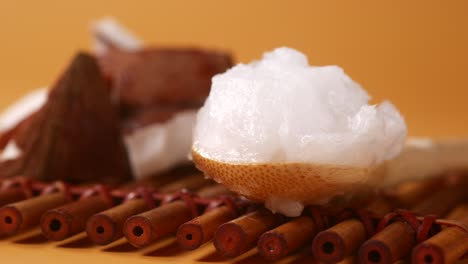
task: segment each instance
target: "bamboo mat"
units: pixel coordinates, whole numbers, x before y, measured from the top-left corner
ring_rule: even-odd
[[[224,263],[253,264],[272,263],[272,261],[268,261],[257,255],[256,250],[252,250],[235,259],[228,260],[224,259],[216,254],[214,246],[209,242],[195,251],[185,251],[177,247],[174,237],[169,237],[146,248],[140,249],[136,249],[126,242],[124,238],[106,246],[95,246],[87,240],[84,233],[79,234],[69,239],[59,242],[51,242],[46,240],[40,233],[40,229],[36,229],[29,232],[6,239],[0,239],[0,259],[2,259],[2,263],[32,263],[39,264],[43,263],[54,264],[81,264],[85,263],[140,264],[150,263],[154,264],[163,263]],[[280,260],[274,263],[284,264],[289,263],[291,264],[314,263],[310,251],[302,251]],[[457,264],[464,264],[468,263],[468,259],[466,260],[457,262]]]

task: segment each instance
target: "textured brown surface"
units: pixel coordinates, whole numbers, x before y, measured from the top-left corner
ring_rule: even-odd
[[[110,102],[108,87],[102,76],[95,59],[91,56],[80,52],[73,59],[69,67],[59,79],[50,93],[48,101],[15,137],[15,141],[24,152],[17,160],[0,163],[0,176],[11,177],[22,175],[41,180],[65,180],[71,182],[99,181],[104,182],[123,182],[131,179],[130,167],[122,137],[118,127],[117,114]]]
[[[100,60],[104,73],[113,79],[114,99],[118,100],[120,104],[131,106],[160,105],[200,105],[208,95],[211,85],[212,76],[225,71],[232,66],[232,59],[227,53],[210,52],[199,49],[153,48],[135,52],[129,52],[114,50],[103,56]]]
[[[336,178],[341,179],[351,175],[359,179],[366,179],[370,170],[365,168],[344,167],[330,166],[318,166],[311,164],[301,164],[297,163],[283,164],[257,164],[253,165],[243,164],[233,164],[220,162],[208,159],[202,156],[194,150],[192,150],[192,158],[197,167],[214,180],[226,186],[233,191],[255,200],[264,201],[271,197],[286,197],[309,204],[318,204],[326,202],[330,198],[345,192],[352,193],[358,191],[362,187],[357,184],[351,184],[345,183],[337,184],[331,181],[325,180],[328,178]]]

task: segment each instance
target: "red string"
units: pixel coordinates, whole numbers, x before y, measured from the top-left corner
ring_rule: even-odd
[[[417,232],[417,242],[419,243],[425,240],[429,237],[430,233],[431,230],[434,225],[435,221],[438,218],[434,215],[426,215],[428,216],[424,216],[424,217],[416,232]]]
[[[182,190],[179,196],[180,200],[184,201],[187,206],[190,210],[192,215],[192,219],[200,215],[199,214],[198,206],[194,198],[196,196],[191,193],[185,190]]]
[[[50,185],[43,187],[43,188],[40,194],[42,195],[46,195],[52,193],[58,192],[62,192],[68,201],[73,201],[73,195],[71,192],[70,186],[64,182],[62,181],[59,181],[55,182]]]
[[[376,232],[376,228],[374,223],[375,215],[371,212],[369,210],[363,209],[359,209],[355,211],[355,212],[357,216],[364,225],[366,231],[368,236],[369,237],[373,236]]]
[[[143,199],[146,203],[148,209],[152,209],[156,207],[156,202],[154,198],[153,200],[153,195],[155,192],[155,190],[148,188],[142,187],[138,187],[137,190],[129,192],[129,193],[125,195],[124,202],[123,200],[124,203],[130,200],[137,199]]]
[[[110,207],[115,205],[114,197],[112,196],[110,187],[100,184],[99,184],[89,188],[85,189],[81,194],[80,199],[79,197],[80,200],[89,198],[90,197],[97,195],[101,196],[107,203]]]
[[[222,195],[217,197],[217,199],[209,199],[205,201],[207,205],[204,212],[208,212],[222,206],[225,206],[231,210],[234,214],[235,215],[240,215],[242,211],[245,211],[245,206],[241,206],[243,205],[239,201],[235,201],[233,197],[225,195]]]
[[[364,226],[365,229],[368,237],[373,236],[376,232],[376,227],[374,223],[374,219],[377,218],[375,214],[366,209],[358,209],[346,208],[335,217],[335,222],[340,222],[354,217],[360,220]]]
[[[308,212],[309,214],[312,218],[318,230],[323,230],[329,226],[329,219],[328,215],[324,209],[320,207],[314,206],[312,206],[308,208]]]
[[[30,198],[34,196],[33,189],[33,185],[31,180],[27,178],[22,177],[19,177],[11,179],[2,182],[2,188],[0,189],[20,188],[24,193],[27,198]]]
[[[441,226],[456,227],[461,229],[468,234],[468,226],[458,221],[452,220],[441,219],[437,219],[436,221],[435,219],[435,223]]]
[[[400,209],[385,215],[380,221],[377,228],[377,232],[381,231],[387,226],[393,222],[397,221],[401,221],[407,223],[414,231],[416,235],[416,239],[417,243],[427,240],[430,236],[432,231],[436,228],[440,228],[441,225],[450,226],[455,226],[459,227],[463,230],[468,233],[468,228],[459,223],[455,221],[442,220],[438,220],[435,215],[428,215],[421,217],[418,216],[414,213],[408,210],[402,210]]]

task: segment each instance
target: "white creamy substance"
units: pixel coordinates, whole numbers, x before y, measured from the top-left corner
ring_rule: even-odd
[[[163,123],[156,123],[134,131],[134,132],[125,136],[125,141],[133,173],[136,179],[152,176],[156,173],[167,170],[179,164],[187,163],[189,161],[188,156],[192,142],[192,131],[196,118],[196,110],[187,110],[176,114],[170,119]]]
[[[4,132],[15,127],[17,125],[24,119],[41,108],[47,100],[48,92],[47,88],[40,88],[29,93],[8,107],[0,116],[0,132]]]
[[[394,158],[401,150],[405,141],[407,130],[405,122],[399,112],[390,102],[386,101],[378,105],[367,105],[370,97],[362,87],[354,81],[338,66],[310,66],[305,55],[291,48],[278,48],[271,52],[265,53],[262,60],[246,64],[239,64],[225,73],[214,77],[211,92],[204,106],[199,112],[194,134],[194,147],[201,155],[214,160],[232,163],[286,163],[291,162],[348,165],[363,167],[376,165],[385,160]]]
[[[135,51],[139,50],[143,48],[143,42],[135,36],[132,32],[128,30],[115,19],[111,17],[107,17],[99,20],[93,23],[91,27],[91,31],[93,35],[93,40],[94,50],[97,55],[102,55],[106,53],[109,49],[109,44],[119,49],[129,51]]]

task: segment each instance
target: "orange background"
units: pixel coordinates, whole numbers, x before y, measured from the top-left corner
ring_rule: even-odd
[[[58,0],[18,1],[1,1],[0,12],[0,84],[1,90],[0,109],[29,89],[49,84],[54,81],[71,56],[79,49],[90,49],[90,40],[88,30],[89,22],[106,15],[115,16],[148,43],[159,45],[193,45],[231,50],[238,61],[246,62],[261,56],[262,52],[283,45],[294,47],[308,54],[310,62],[317,65],[332,64],[342,65],[350,76],[365,87],[374,98],[376,102],[388,97],[400,109],[408,122],[411,135],[449,136],[454,135],[462,136],[468,134],[468,123],[463,119],[468,112],[466,101],[468,91],[468,1],[459,0],[447,1],[279,1],[158,1],[154,0],[138,1],[62,1]]]
[[[89,21],[112,14],[148,43],[159,45],[192,45],[232,50],[238,61],[246,62],[261,56],[262,52],[284,44],[308,53],[311,63],[316,65],[333,64],[341,65],[356,81],[362,84],[377,101],[387,98],[396,104],[408,121],[411,135],[458,136],[468,135],[468,123],[465,119],[468,109],[466,101],[468,94],[468,1],[459,0],[445,1],[378,1],[374,0],[360,1],[254,1],[250,0],[234,1],[205,0],[201,1],[158,1],[154,0],[122,1],[73,1],[53,0],[29,1],[0,1],[0,109],[29,90],[53,82],[71,57],[79,49],[88,49],[90,42],[88,31]],[[44,243],[20,244],[0,239],[0,257],[4,262],[45,263],[96,263],[100,262],[119,263],[153,263],[171,258],[143,258],[141,251],[127,253],[108,253],[99,248],[61,248],[59,243]],[[178,260],[187,261],[195,259],[212,250],[205,247],[204,251],[189,252]]]

